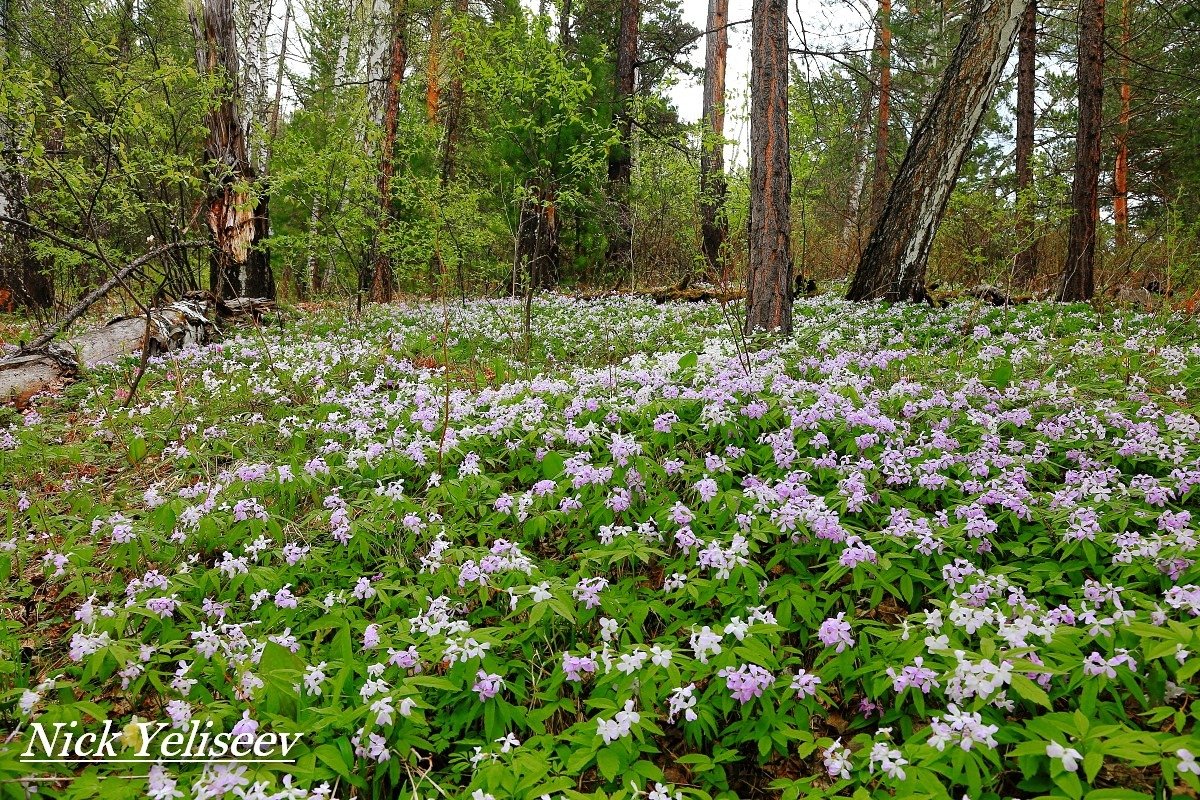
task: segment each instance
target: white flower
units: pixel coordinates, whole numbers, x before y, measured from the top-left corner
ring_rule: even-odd
[[[1046,747],[1046,754],[1051,758],[1056,758],[1061,759],[1064,768],[1068,771],[1072,772],[1076,771],[1078,767],[1078,763],[1082,758],[1081,754],[1076,750],[1072,748],[1067,748],[1052,740]]]
[[[1175,768],[1181,773],[1191,773],[1200,776],[1200,766],[1197,762],[1194,755],[1188,749],[1178,749],[1175,754],[1181,759]]]

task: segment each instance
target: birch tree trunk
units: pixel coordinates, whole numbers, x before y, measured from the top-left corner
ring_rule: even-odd
[[[1072,190],[1072,209],[1066,259],[1056,299],[1060,301],[1080,301],[1090,299],[1094,292],[1094,269],[1098,212],[1098,189],[1102,136],[1104,45],[1104,0],[1081,0],[1078,54],[1078,86],[1079,118],[1076,143],[1076,157]]]
[[[1026,0],[973,0],[970,15],[939,87],[921,121],[916,125],[907,151],[871,233],[848,294],[848,299],[920,300],[925,296],[924,279],[932,242],[971,143],[977,133],[991,97],[1000,80],[1017,35]]]
[[[700,162],[701,232],[702,248],[712,274],[725,283],[729,278],[722,252],[728,229],[724,206],[727,189],[724,160],[725,85],[728,44],[728,0],[709,0],[703,96],[703,138]]]
[[[257,296],[274,298],[276,290],[265,242],[269,232],[268,195],[265,187],[257,185],[259,176],[249,152],[249,127],[240,86],[240,70],[232,0],[189,0],[189,17],[196,39],[198,67],[202,73],[216,77],[222,85],[218,104],[206,114],[207,137],[205,150],[210,187],[207,199],[206,220],[216,245],[210,262],[210,284],[217,297]]]
[[[774,330],[786,335],[792,330],[792,269],[790,243],[790,203],[791,183],[788,116],[788,88],[789,68],[786,0],[755,0],[752,13],[749,266],[747,282],[747,310],[744,328],[746,334]]]
[[[394,153],[398,124],[399,95],[408,56],[407,41],[407,17],[406,0],[393,0],[392,15],[392,39],[389,71],[384,106],[384,133],[381,145],[379,188],[379,224],[376,236],[372,291],[372,299],[377,302],[391,302],[394,289],[394,275],[389,254],[383,241],[390,230],[392,211],[391,204],[391,184],[394,173]]]
[[[853,140],[855,157],[845,219],[842,226],[841,240],[849,258],[856,262],[861,253],[861,205],[870,151],[870,139],[868,132],[873,105],[874,91],[869,82],[863,89],[860,111],[855,120]],[[869,53],[874,49],[875,28],[871,27],[866,49]]]
[[[1018,232],[1023,246],[1016,256],[1014,274],[1016,284],[1027,288],[1037,275],[1037,243],[1035,239],[1035,228],[1027,202],[1033,183],[1032,157],[1034,146],[1034,136],[1037,0],[1028,0],[1023,15],[1018,37],[1017,96],[1016,109],[1016,145],[1015,154],[1017,186],[1021,211],[1018,221]]]

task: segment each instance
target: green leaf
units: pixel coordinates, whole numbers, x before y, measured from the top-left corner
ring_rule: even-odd
[[[1040,687],[1027,677],[1018,673],[1014,673],[1011,680],[1011,684],[1014,689],[1022,698],[1039,705],[1049,710],[1053,710],[1053,706],[1049,697]]]
[[[610,781],[614,780],[619,773],[621,767],[619,758],[615,752],[607,748],[599,751],[596,757],[597,765],[599,770],[606,780]]]
[[[562,455],[555,451],[549,451],[543,458],[541,462],[542,472],[545,479],[556,479],[562,472],[565,461]]]

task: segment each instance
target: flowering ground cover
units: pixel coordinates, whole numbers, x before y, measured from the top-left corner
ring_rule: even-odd
[[[121,407],[134,364],[120,364],[25,413],[0,417],[0,611],[0,730],[0,796],[201,798],[880,797],[1195,797],[1200,790],[1197,683],[1200,659],[1200,567],[1195,564],[1200,491],[1200,343],[1195,326],[1159,316],[1101,315],[1081,306],[886,308],[819,298],[797,301],[797,334],[787,341],[742,342],[718,306],[537,300],[526,338],[519,303],[377,307],[358,320],[333,312],[305,316],[153,363],[129,409]],[[29,765],[20,761],[34,723],[105,721],[301,736],[287,763]],[[121,745],[136,751],[141,728],[130,726]]]

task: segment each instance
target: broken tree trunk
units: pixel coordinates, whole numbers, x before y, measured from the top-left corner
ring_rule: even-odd
[[[218,334],[217,323],[218,318],[258,317],[262,311],[275,307],[273,302],[263,298],[236,298],[224,301],[207,292],[196,292],[164,307],[150,309],[149,316],[119,317],[102,326],[60,342],[53,342],[21,351],[0,361],[0,402],[25,402],[33,395],[74,379],[87,370],[122,357],[138,354],[146,349],[151,356],[212,340]]]

